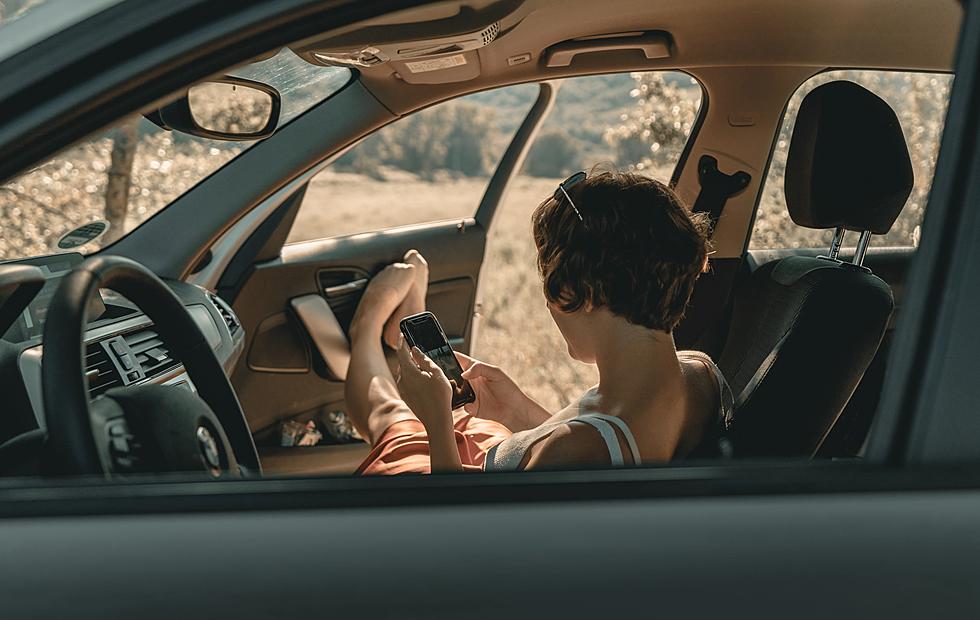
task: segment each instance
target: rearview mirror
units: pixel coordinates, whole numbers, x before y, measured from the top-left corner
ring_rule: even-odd
[[[280,113],[281,97],[276,89],[260,82],[236,77],[225,76],[194,85],[179,99],[146,116],[150,120],[164,128],[204,138],[231,141],[256,140],[271,136],[277,127]]]

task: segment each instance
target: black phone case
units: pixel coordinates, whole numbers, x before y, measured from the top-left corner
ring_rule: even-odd
[[[410,347],[416,346],[415,340],[412,335],[410,327],[411,323],[416,321],[421,318],[429,319],[434,323],[442,337],[443,340],[448,347],[452,348],[444,331],[435,315],[427,311],[422,313],[409,316],[401,320],[399,324],[400,330],[406,339]],[[475,393],[470,383],[463,378],[463,384],[459,392],[454,392],[452,403],[452,409],[455,410],[469,403],[475,402],[476,398]],[[462,373],[462,368],[453,355],[454,362]]]

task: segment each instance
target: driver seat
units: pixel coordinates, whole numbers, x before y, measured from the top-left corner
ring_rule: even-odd
[[[770,262],[757,268],[736,292],[728,337],[718,361],[735,394],[735,414],[728,438],[737,457],[813,457],[841,413],[879,347],[895,303],[890,287],[862,264],[873,234],[886,234],[908,200],[913,184],[912,166],[902,130],[894,111],[882,99],[855,83],[837,80],[810,91],[800,106],[789,150],[785,178],[785,196],[790,216],[797,225],[814,229],[835,229],[833,244],[827,257],[793,256]],[[853,262],[841,262],[837,257],[846,231],[858,231],[860,236]]]

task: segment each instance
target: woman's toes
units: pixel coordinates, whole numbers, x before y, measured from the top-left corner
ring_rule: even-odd
[[[417,250],[413,249],[407,252],[403,259],[406,264],[412,264],[415,268],[415,285],[410,294],[424,301],[428,283],[429,273],[427,261]]]
[[[417,267],[427,267],[427,262],[419,251],[415,249],[411,249],[404,255],[403,260],[406,264],[412,264]]]

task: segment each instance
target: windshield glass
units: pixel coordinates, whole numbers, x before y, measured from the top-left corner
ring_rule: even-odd
[[[63,252],[93,252],[125,235],[255,143],[215,141],[164,130],[139,115],[134,115],[64,151],[48,161],[0,186],[0,261]],[[230,75],[252,79],[274,86],[282,96],[280,127],[341,88],[349,81],[350,71],[344,68],[315,66],[304,61],[286,48],[271,58],[230,71]]]

